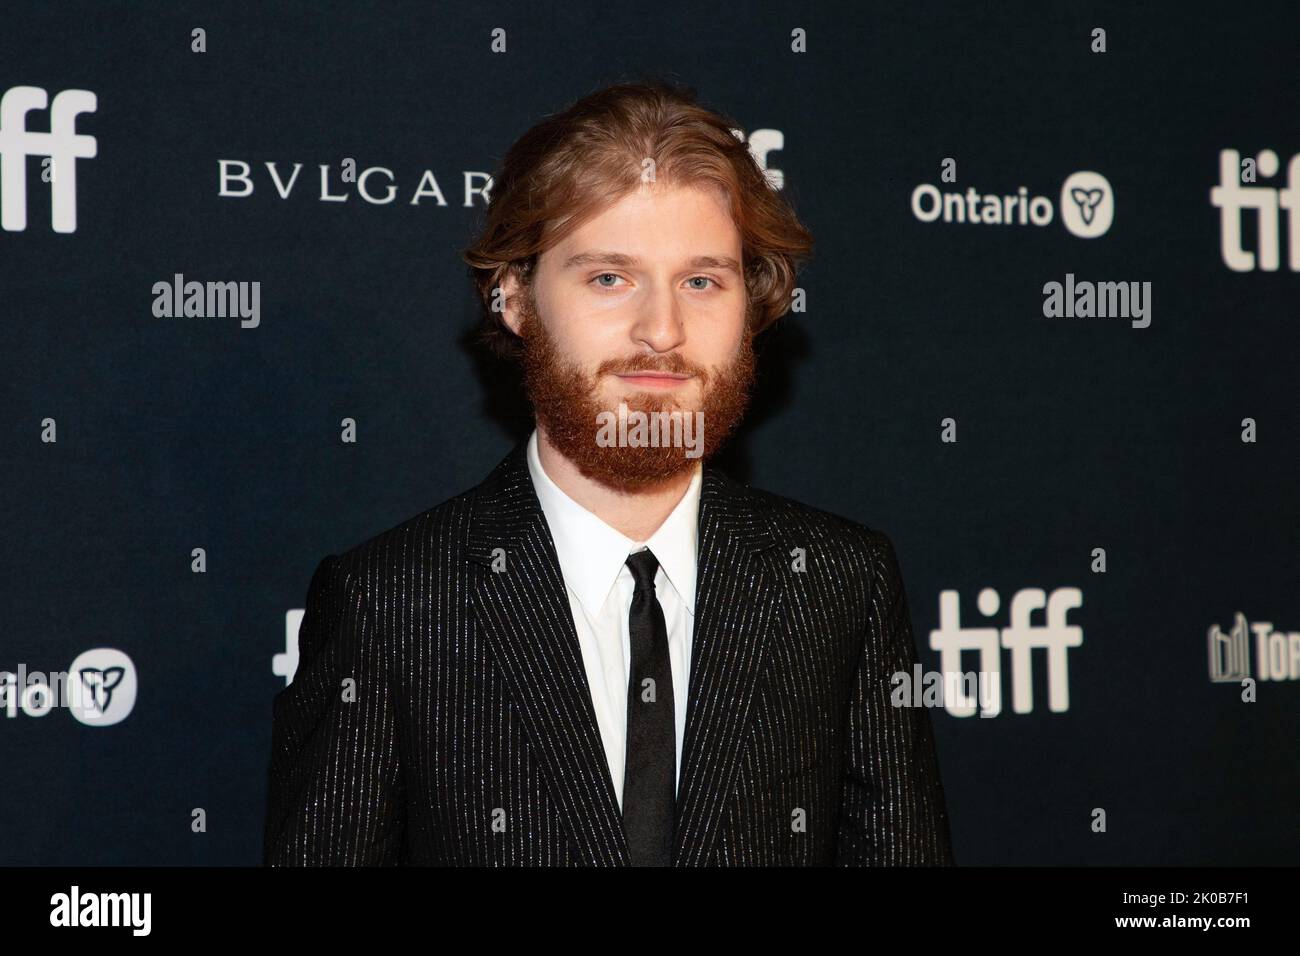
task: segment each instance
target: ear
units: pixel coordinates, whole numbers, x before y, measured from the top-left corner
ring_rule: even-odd
[[[520,328],[522,321],[522,312],[519,306],[520,301],[519,296],[523,294],[523,288],[513,267],[508,270],[499,287],[503,297],[503,311],[502,316],[506,325],[516,336],[520,336]]]

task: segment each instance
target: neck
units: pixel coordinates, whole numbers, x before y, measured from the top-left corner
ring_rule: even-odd
[[[693,477],[694,469],[689,469],[660,483],[631,492],[611,488],[583,475],[573,463],[559,452],[549,441],[543,428],[538,424],[538,458],[548,477],[570,498],[633,541],[644,542],[659,528],[683,497]]]

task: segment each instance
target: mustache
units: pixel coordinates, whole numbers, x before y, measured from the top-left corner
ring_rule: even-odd
[[[639,356],[622,359],[610,359],[603,362],[597,368],[596,375],[613,374],[631,374],[641,372],[656,372],[680,375],[698,376],[705,385],[708,380],[708,372],[702,367],[686,360],[680,353],[673,352],[663,356]]]

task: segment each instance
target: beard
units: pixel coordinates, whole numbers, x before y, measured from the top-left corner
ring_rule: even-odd
[[[604,360],[590,376],[578,364],[565,360],[537,314],[531,288],[522,295],[520,335],[523,341],[524,385],[536,418],[551,445],[588,478],[625,494],[643,491],[681,475],[702,460],[707,461],[720,450],[746,411],[755,375],[754,335],[748,322],[737,354],[723,366],[707,369],[689,362],[679,352]],[[600,399],[599,385],[603,375],[653,371],[696,376],[703,394],[699,409],[682,409],[675,395],[644,391],[630,393],[620,400],[627,405],[627,413],[642,412],[650,416],[666,412],[702,424],[695,439],[702,447],[697,457],[687,457],[688,448],[668,442],[663,428],[659,445],[605,445],[597,441],[602,418],[619,413]]]

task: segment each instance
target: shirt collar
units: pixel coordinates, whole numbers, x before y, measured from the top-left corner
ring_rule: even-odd
[[[682,498],[658,529],[644,542],[633,541],[576,502],[557,486],[542,467],[537,449],[537,432],[535,428],[528,441],[527,459],[533,485],[551,531],[565,582],[570,586],[589,615],[596,616],[602,608],[630,553],[645,546],[653,552],[670,583],[680,596],[689,612],[694,616],[697,564],[697,539],[699,504],[702,484],[702,468],[697,464],[691,481]]]

